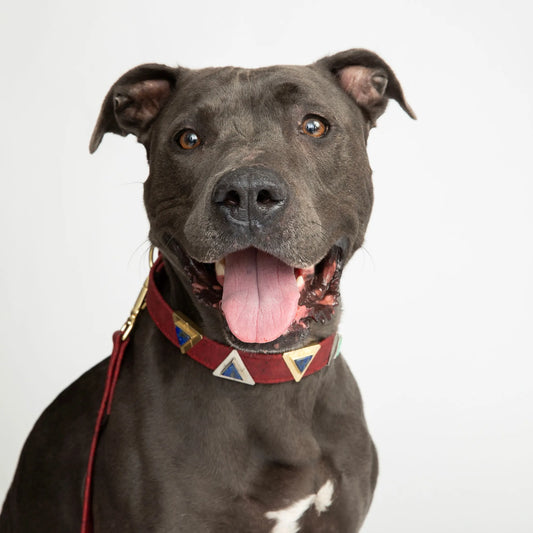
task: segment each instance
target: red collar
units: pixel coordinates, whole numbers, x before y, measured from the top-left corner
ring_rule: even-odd
[[[320,370],[331,362],[338,353],[339,337],[334,334],[318,343],[296,350],[283,353],[268,354],[248,352],[234,349],[202,336],[197,327],[181,313],[173,311],[163,298],[156,285],[155,274],[163,270],[164,262],[160,256],[150,271],[146,301],[148,311],[153,321],[168,340],[194,360],[213,371],[215,376],[251,385],[256,383],[269,384],[297,381]]]

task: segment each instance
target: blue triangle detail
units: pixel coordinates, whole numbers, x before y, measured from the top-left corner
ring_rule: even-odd
[[[309,355],[311,356],[307,356],[297,359],[295,359],[294,362],[302,374],[306,369],[310,362],[313,357],[313,355]]]
[[[185,333],[184,333],[182,329],[177,326],[175,326],[175,327],[178,343],[182,346],[187,343],[190,339],[190,337]]]
[[[243,378],[235,366],[234,362],[231,362],[221,373],[223,376],[241,381],[244,381]]]

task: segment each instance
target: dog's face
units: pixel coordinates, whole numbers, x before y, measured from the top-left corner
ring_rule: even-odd
[[[105,132],[134,133],[147,149],[150,173],[145,185],[145,203],[150,223],[150,240],[159,248],[187,288],[211,334],[235,346],[249,350],[276,351],[332,333],[338,320],[339,282],[343,265],[362,244],[372,205],[371,171],[366,154],[367,135],[391,96],[413,117],[391,69],[375,54],[362,50],[354,50],[328,57],[310,66],[282,66],[256,69],[220,68],[192,70],[155,65],[137,67],[118,80],[107,96],[90,146],[94,152]]]

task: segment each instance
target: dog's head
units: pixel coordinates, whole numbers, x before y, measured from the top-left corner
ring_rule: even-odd
[[[94,153],[105,133],[134,134],[147,150],[150,172],[145,185],[144,198],[150,224],[150,241],[159,248],[188,291],[208,335],[246,350],[275,351],[323,337],[334,331],[338,319],[339,281],[343,266],[363,242],[373,200],[371,174],[366,152],[367,134],[392,97],[413,119],[414,114],[405,101],[400,85],[390,67],[374,53],[364,50],[351,50],[325,58],[310,66],[279,66],[249,70],[229,67],[192,70],[153,64],[138,66],[119,78],[106,96],[89,148]]]

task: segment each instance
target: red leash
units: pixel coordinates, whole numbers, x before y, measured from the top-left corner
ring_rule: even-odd
[[[81,533],[92,533],[93,529],[92,525],[91,500],[92,477],[97,445],[103,421],[105,415],[110,413],[112,399],[120,368],[124,352],[129,342],[129,337],[122,341],[123,331],[118,331],[113,334],[113,341],[114,345],[109,364],[104,392],[98,414],[91,445],[85,481]]]
[[[125,351],[129,343],[129,335],[133,328],[136,319],[141,310],[146,306],[145,300],[148,289],[148,279],[147,277],[140,292],[129,316],[127,320],[120,330],[113,333],[113,348],[108,367],[105,386],[93,434],[85,479],[81,529],[81,533],[93,533],[92,512],[92,488],[93,472],[97,446],[105,415],[110,415],[112,402],[115,388],[117,383],[121,365]],[[153,267],[153,247],[150,251],[150,266]]]

